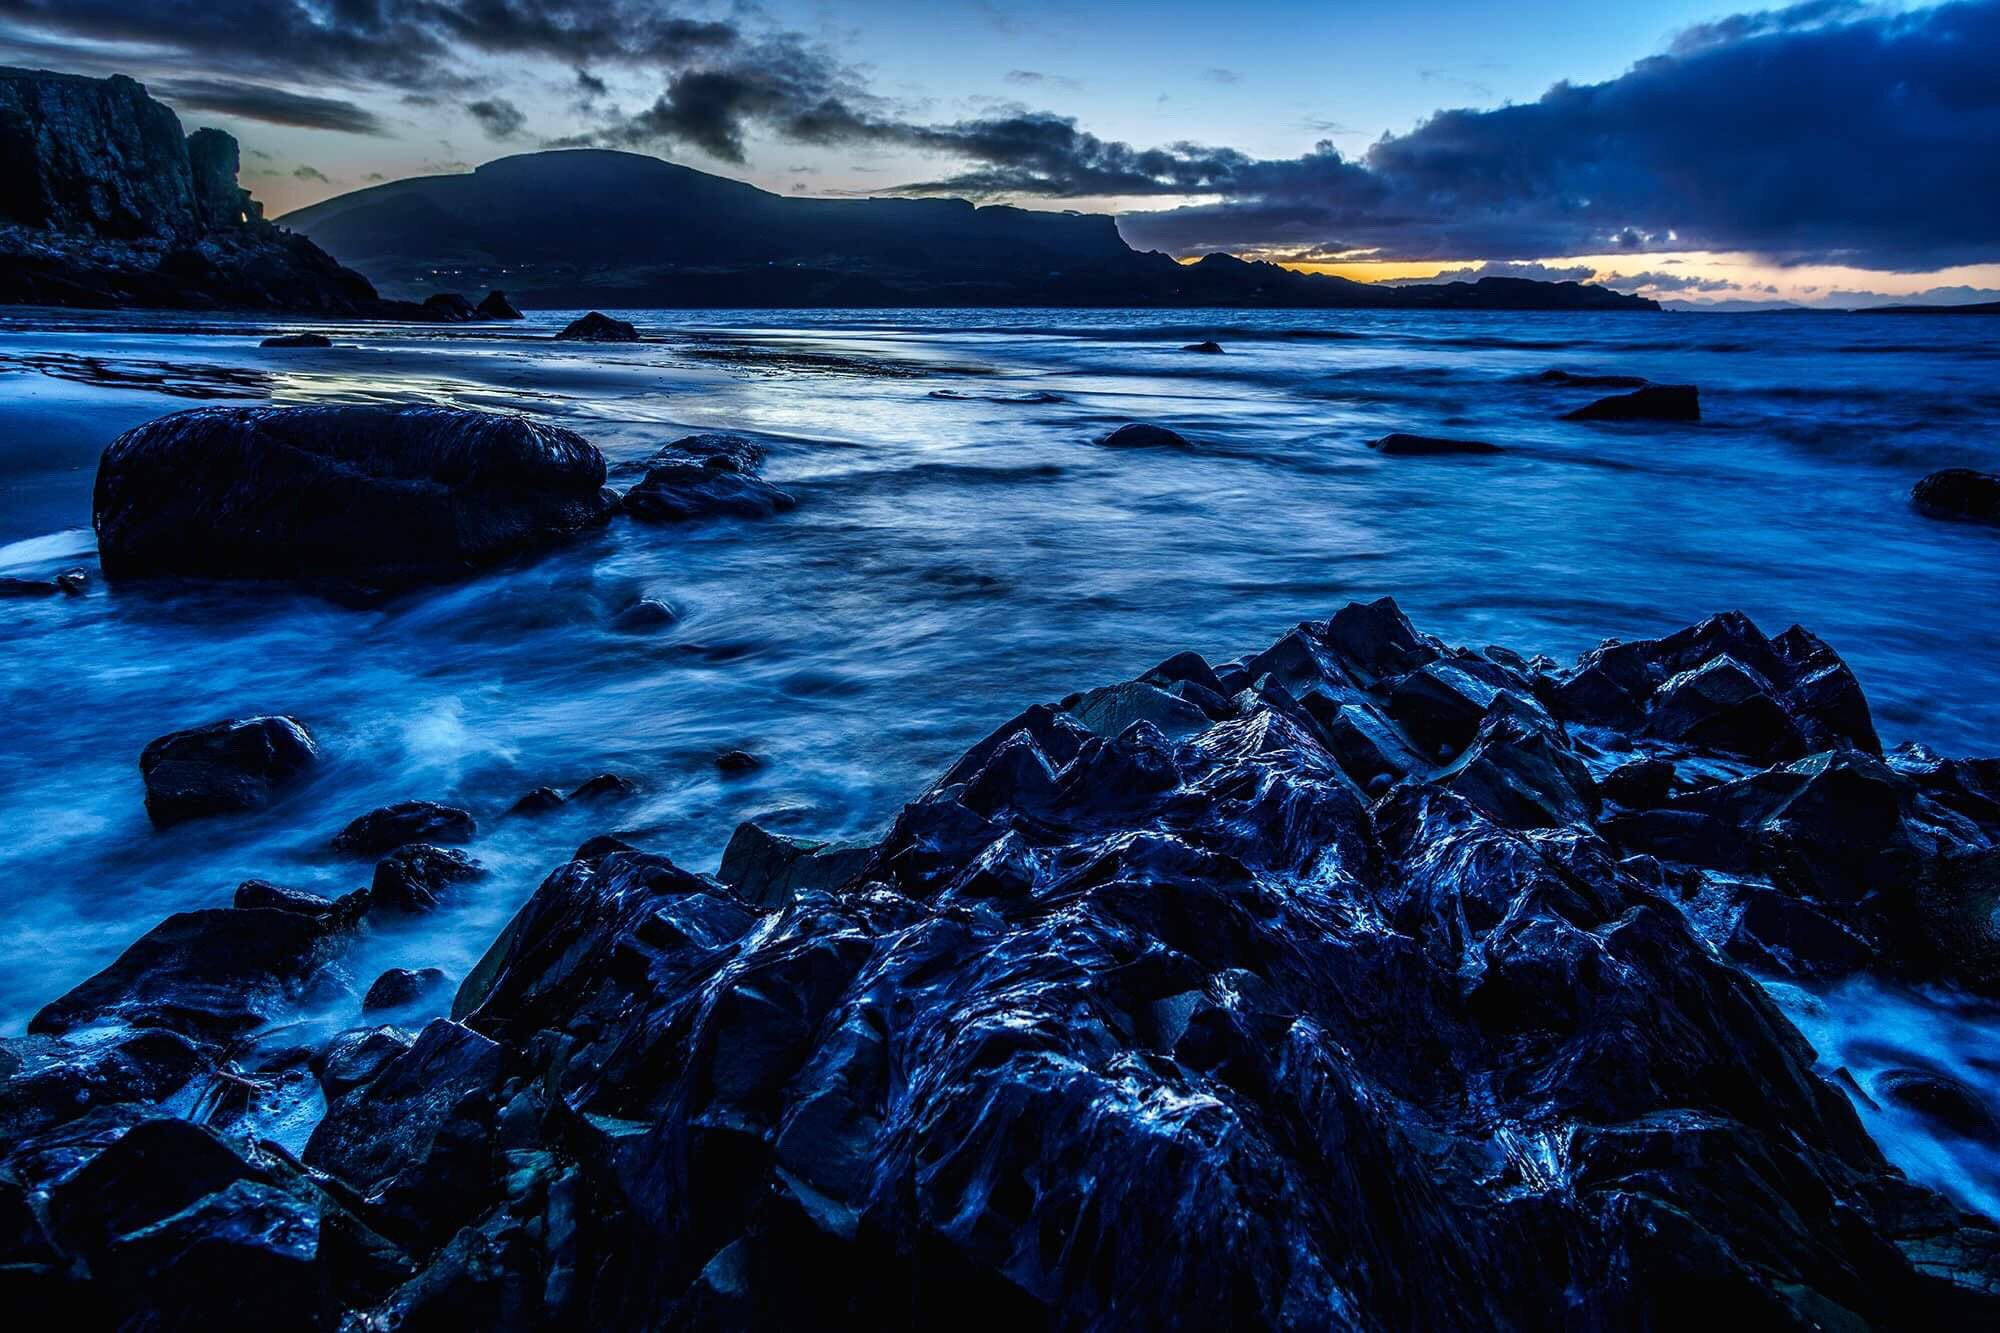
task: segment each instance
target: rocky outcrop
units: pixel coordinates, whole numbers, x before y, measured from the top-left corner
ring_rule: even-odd
[[[1566,420],[1591,421],[1620,421],[1643,420],[1690,422],[1700,420],[1698,387],[1690,385],[1648,385],[1628,392],[1600,399],[1564,414]]]
[[[1970,469],[1954,468],[1928,474],[1912,490],[1912,501],[1920,511],[1933,516],[2000,524],[2000,475],[1985,473]]]
[[[1099,440],[1099,446],[1114,448],[1189,448],[1192,444],[1187,438],[1168,428],[1149,423],[1129,423],[1119,427]]]
[[[498,289],[493,289],[476,307],[475,314],[480,320],[498,321],[502,320],[511,321],[525,318],[524,314],[509,301],[505,293]]]
[[[42,71],[0,69],[0,302],[107,307],[133,305],[368,314],[377,300],[372,285],[303,238],[264,221],[261,208],[238,183],[239,152],[233,137],[208,127],[184,137],[177,117],[130,78],[94,79]]]
[[[626,321],[616,319],[594,310],[566,325],[555,337],[559,340],[580,341],[637,342],[640,336],[635,326]]]
[[[316,406],[199,409],[163,418],[126,432],[107,448],[98,468],[93,513],[103,570],[111,580],[163,575],[232,579],[288,579],[342,587],[392,588],[459,577],[502,560],[549,546],[606,521],[616,508],[600,453],[575,433],[514,416],[440,407]]]
[[[465,810],[426,800],[410,800],[379,808],[353,820],[332,841],[333,849],[352,855],[377,856],[412,843],[466,843],[473,838],[477,828],[473,816]]]
[[[183,918],[46,1011],[0,1071],[0,1123],[26,1127],[0,1151],[0,1182],[37,1201],[0,1239],[0,1262],[66,1308],[143,1306],[214,1327],[278,1276],[305,1293],[292,1322],[316,1327],[927,1327],[965,1321],[1033,1327],[1177,1326],[1219,1309],[1238,1327],[1684,1327],[1724,1311],[1767,1327],[1980,1327],[2000,1316],[2000,1232],[1894,1171],[1747,969],[1822,976],[1869,969],[2000,993],[1993,946],[2000,765],[1881,750],[1855,679],[1829,647],[1796,627],[1772,639],[1735,614],[1657,640],[1607,644],[1570,666],[1423,636],[1386,599],[1301,625],[1264,651],[1220,666],[1183,652],[1133,680],[1029,708],[964,753],[871,846],[830,848],[743,828],[714,880],[615,838],[595,838],[547,878],[424,1031],[357,1028],[309,1056],[328,1106],[295,1172],[248,1134],[162,1128],[153,1102],[201,1075],[213,1038],[272,1017],[271,996],[322,974],[337,930],[312,913],[238,908],[212,943]],[[1879,1079],[1882,1095],[1958,1134],[1990,1134],[1994,1110],[1942,1070]],[[235,1277],[195,1292],[167,1261],[182,1236],[226,1237]]]
[[[757,475],[766,457],[763,447],[743,437],[721,433],[706,433],[683,438],[661,449],[645,462],[645,477],[622,498],[627,514],[651,522],[675,522],[710,516],[765,518],[796,508],[796,498]]]
[[[276,787],[300,775],[318,759],[318,748],[309,731],[293,718],[279,716],[229,720],[156,738],[143,749],[138,763],[145,784],[147,812],[156,826],[162,827],[210,815],[254,810],[267,803]]]
[[[266,338],[261,341],[260,347],[279,349],[324,349],[333,347],[332,340],[325,335],[310,331],[289,335],[279,335]]]

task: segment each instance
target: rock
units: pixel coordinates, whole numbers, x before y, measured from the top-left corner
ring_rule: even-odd
[[[553,787],[541,786],[530,791],[517,800],[507,813],[511,815],[539,815],[559,809],[566,803],[563,795]]]
[[[325,335],[314,332],[302,332],[297,334],[268,337],[260,342],[260,347],[286,349],[324,349],[333,347],[332,340]]]
[[[618,774],[602,773],[587,780],[569,793],[568,801],[615,799],[630,799],[639,793],[638,785],[630,779]]]
[[[71,567],[58,572],[54,580],[58,588],[65,594],[71,596],[82,596],[87,589],[90,576],[86,569],[79,567]]]
[[[370,889],[372,903],[385,909],[415,914],[435,910],[453,885],[481,878],[485,868],[461,851],[416,842],[396,849],[377,863]]]
[[[475,308],[464,296],[457,293],[435,293],[420,303],[424,318],[433,322],[468,322],[478,318]]]
[[[1698,389],[1691,385],[1647,385],[1632,392],[1603,398],[1564,414],[1565,420],[1627,420],[1696,421],[1700,419]]]
[[[738,749],[733,749],[717,755],[714,761],[716,768],[725,774],[732,775],[741,775],[763,767],[763,761],[752,753]]]
[[[555,336],[560,340],[585,341],[634,342],[641,338],[635,326],[628,322],[612,318],[596,311],[592,311],[569,324]]]
[[[54,580],[27,579],[11,576],[0,577],[0,599],[38,598],[55,596],[62,590]]]
[[[362,1011],[367,1013],[379,1010],[406,1007],[433,996],[450,985],[450,978],[439,968],[428,967],[416,970],[395,968],[385,971],[370,985],[362,1000]]]
[[[1626,762],[1605,776],[1600,785],[1604,796],[1630,809],[1644,809],[1662,804],[1667,798],[1675,781],[1676,771],[1671,761],[1646,756]]]
[[[341,942],[341,922],[287,910],[229,908],[177,913],[153,928],[104,969],[37,1013],[28,1030],[55,1035],[116,1021],[139,1027],[162,1027],[200,1040],[220,1042],[277,1018],[303,991],[324,980]]]
[[[1569,387],[1636,389],[1646,387],[1648,383],[1643,377],[1611,374],[1577,373],[1561,369],[1547,369],[1534,378],[1540,383]]]
[[[257,879],[240,882],[234,894],[232,906],[239,909],[266,909],[290,912],[314,918],[325,918],[335,913],[340,905],[336,901],[314,893]]]
[[[499,289],[492,289],[476,308],[474,314],[475,318],[487,321],[509,321],[525,319],[524,314],[509,301],[505,293]]]
[[[647,461],[645,478],[626,493],[624,503],[628,514],[651,521],[677,521],[714,515],[762,518],[797,507],[795,498],[756,475],[766,456],[762,446],[742,437],[715,432],[686,437],[663,448]]]
[[[613,627],[624,633],[647,633],[664,628],[677,620],[677,614],[669,604],[657,598],[642,598],[620,610],[612,619]]]
[[[216,814],[250,811],[264,806],[277,788],[297,778],[318,760],[318,747],[306,727],[291,717],[268,716],[229,720],[165,735],[150,742],[140,754],[139,767],[146,787],[146,810],[157,828]]]
[[[1953,468],[1931,473],[1918,482],[1912,492],[1912,500],[1920,511],[1931,516],[1964,519],[1988,523],[2000,523],[2000,475],[1961,468]]]
[[[767,908],[784,907],[801,891],[832,889],[851,880],[866,866],[875,848],[866,844],[821,842],[769,832],[750,821],[738,825],[723,854],[717,877],[746,901]]]
[[[377,1076],[382,1068],[413,1046],[414,1034],[396,1026],[351,1029],[338,1035],[327,1045],[317,1061],[317,1074],[326,1100],[331,1103]]]
[[[107,448],[97,473],[94,518],[104,572],[113,579],[160,575],[224,578],[328,580],[388,588],[461,577],[475,569],[559,542],[609,519],[617,500],[604,489],[604,461],[596,449],[570,431],[516,417],[455,408],[327,405],[298,407],[206,408],[168,416],[126,432]]]
[[[1224,350],[1220,344],[1212,340],[1210,340],[1184,345],[1183,351],[1205,354],[1222,354]]]
[[[1192,447],[1191,442],[1180,434],[1164,427],[1146,423],[1129,423],[1118,428],[1098,441],[1100,446],[1118,448],[1156,448],[1161,447],[1184,448]]]
[[[359,856],[377,856],[407,844],[420,842],[462,844],[471,841],[476,831],[475,821],[468,811],[425,800],[411,800],[376,809],[350,823],[331,842],[335,850]]]
[[[1951,1135],[1991,1146],[2000,1145],[2000,1118],[1972,1088],[1957,1080],[1938,1073],[1911,1069],[1892,1069],[1878,1076],[1873,1083],[1876,1096],[1883,1101],[1913,1112]]]
[[[1432,456],[1458,454],[1487,454],[1500,452],[1499,447],[1483,441],[1423,436],[1403,433],[1393,433],[1367,443],[1368,447],[1390,456]]]

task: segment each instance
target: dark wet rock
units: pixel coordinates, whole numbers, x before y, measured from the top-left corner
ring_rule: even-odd
[[[641,598],[620,610],[612,619],[613,628],[626,633],[649,633],[666,627],[676,622],[678,615],[667,602],[655,598]]]
[[[638,795],[639,787],[632,779],[613,773],[601,773],[586,780],[569,793],[568,801],[597,801],[611,799],[629,799]]]
[[[640,335],[633,324],[604,315],[597,311],[592,311],[573,321],[555,336],[559,340],[629,342],[639,341]]]
[[[332,844],[335,850],[359,856],[377,856],[407,844],[420,842],[458,844],[469,842],[476,832],[476,824],[470,812],[427,800],[411,800],[380,808],[356,819],[334,838]]]
[[[381,588],[456,578],[496,562],[549,546],[606,521],[615,509],[600,453],[574,432],[515,416],[433,406],[324,405],[291,407],[207,408],[175,414],[127,431],[108,447],[99,465],[93,504],[100,559],[107,577],[115,579],[158,575],[322,581]]]
[[[377,863],[369,891],[373,907],[413,914],[435,910],[454,886],[482,877],[485,868],[461,851],[417,842],[397,848]]]
[[[740,775],[755,771],[763,766],[763,761],[756,755],[740,749],[733,749],[717,755],[714,761],[715,767],[725,775]]]
[[[1613,374],[1578,373],[1558,368],[1554,368],[1543,371],[1535,377],[1538,383],[1567,387],[1638,389],[1646,386],[1649,382],[1642,377]]]
[[[333,347],[331,339],[325,335],[314,332],[302,332],[297,334],[272,336],[261,341],[260,347],[282,349],[324,349]]]
[[[750,821],[738,826],[724,851],[717,877],[746,901],[768,908],[785,906],[802,891],[832,889],[852,880],[863,869],[875,849],[869,844],[814,841],[770,832]]]
[[[1989,523],[2000,523],[2000,475],[1961,468],[1953,468],[1932,473],[1920,480],[1912,490],[1912,501],[1920,511],[1934,516],[1963,519]]]
[[[1564,414],[1564,419],[1586,421],[1650,420],[1687,422],[1700,420],[1698,387],[1690,385],[1647,385],[1631,392],[1601,399]]]
[[[1191,448],[1191,442],[1180,434],[1167,428],[1147,423],[1129,423],[1118,428],[1098,441],[1101,446],[1119,448]]]
[[[474,312],[474,318],[485,321],[520,320],[526,317],[512,303],[501,289],[493,289],[479,303]]]
[[[553,787],[541,786],[526,793],[515,802],[507,812],[511,815],[537,815],[551,812],[564,807],[565,801],[563,795]]]
[[[1487,442],[1474,440],[1424,436],[1404,433],[1393,433],[1368,442],[1368,447],[1390,456],[1437,456],[1461,454],[1488,454],[1500,452],[1499,447]]]
[[[96,1108],[129,1103],[156,1103],[174,1094],[214,1065],[213,1054],[193,1039],[162,1028],[140,1028],[111,1039],[78,1046],[44,1034],[0,1039],[0,1142],[13,1143],[78,1119]]]
[[[750,518],[767,517],[796,508],[797,499],[757,476],[766,456],[763,446],[747,438],[723,433],[706,433],[684,438],[662,448],[646,461],[645,478],[626,493],[623,502],[628,513],[649,521],[670,522],[717,515]]]
[[[1201,354],[1222,354],[1224,349],[1218,342],[1210,340],[1184,345],[1181,350]]]
[[[460,293],[436,293],[426,298],[421,304],[424,319],[434,322],[447,323],[468,322],[479,318],[472,303]]]
[[[333,900],[312,892],[259,879],[252,879],[241,882],[235,891],[232,906],[239,909],[267,909],[289,912],[333,923],[350,923],[364,915],[366,906],[365,894],[357,891]]]
[[[59,571],[53,579],[60,591],[69,596],[81,596],[86,592],[90,579],[89,571],[81,567],[72,567]]]
[[[416,1271],[394,1288],[357,1282],[335,1303],[352,1327],[932,1326],[965,1319],[1029,1327],[1181,1326],[1198,1310],[1243,1327],[1684,1327],[1723,1312],[1774,1327],[1987,1327],[2000,1318],[2000,1234],[1894,1170],[1751,972],[1819,978],[1864,971],[1979,987],[2000,877],[2000,766],[1903,750],[1884,760],[1840,659],[1801,630],[1767,639],[1739,615],[1638,644],[1607,644],[1571,666],[1432,640],[1387,600],[1300,625],[1264,651],[1220,666],[1180,653],[1134,681],[1027,708],[964,753],[870,847],[835,848],[741,826],[713,879],[607,835],[546,877],[415,1043],[391,1030],[342,1034],[319,1065],[331,1103],[304,1154],[327,1190],[411,1254]],[[1914,1083],[1875,1094],[1956,1134],[1984,1135],[1992,1114],[1964,1089]],[[1767,699],[1806,754],[1773,760],[1770,735],[1737,725],[1750,699]],[[266,1183],[197,1148],[206,1201]]]
[[[1951,1134],[1990,1145],[2000,1145],[2000,1116],[1971,1088],[1957,1080],[1929,1070],[1897,1069],[1884,1072],[1872,1082],[1877,1099],[1913,1112]]]
[[[219,722],[162,736],[147,744],[138,763],[146,789],[145,805],[154,825],[163,827],[206,816],[255,810],[268,802],[277,788],[303,774],[318,758],[318,747],[306,727],[291,717],[267,716]]]
[[[340,924],[334,920],[268,908],[203,909],[172,915],[139,939],[108,967],[42,1009],[30,1024],[30,1032],[57,1034],[117,1020],[138,1027],[161,1027],[206,1040],[222,1040],[270,1022],[313,983],[327,980],[327,968],[343,943]]]
[[[0,577],[0,599],[15,599],[53,597],[63,590],[53,579],[30,579],[11,576]]]
[[[364,1013],[385,1009],[401,1008],[435,996],[450,985],[450,977],[439,968],[427,967],[415,970],[399,968],[388,969],[375,979],[363,996],[362,1009]]]

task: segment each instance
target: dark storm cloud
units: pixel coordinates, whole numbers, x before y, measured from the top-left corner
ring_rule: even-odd
[[[298,179],[331,184],[330,178],[316,168],[309,165],[299,165],[291,174]]]
[[[511,102],[502,98],[476,100],[467,104],[465,110],[476,121],[487,136],[496,140],[506,140],[519,134],[526,124],[526,115]]]
[[[1125,217],[1120,226],[1133,243],[1178,251],[1299,244],[1303,233],[1387,258],[1426,259],[1474,255],[1524,259],[1612,250],[1742,250],[1786,260],[1840,260],[1877,267],[1924,269],[2000,255],[2000,77],[2000,3],[1990,0],[1891,14],[1817,0],[1799,7],[1716,22],[1612,81],[1583,87],[1560,83],[1536,102],[1493,110],[1442,111],[1407,135],[1384,138],[1354,164],[1324,153],[1298,162],[1277,188],[1230,192],[1222,202]]]
[[[209,79],[153,80],[148,90],[184,111],[203,111],[279,125],[379,136],[389,132],[377,115],[349,101],[297,94],[268,86]]]

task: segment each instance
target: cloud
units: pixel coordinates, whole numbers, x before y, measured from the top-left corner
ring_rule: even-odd
[[[203,111],[279,125],[385,137],[390,131],[376,115],[348,101],[298,94],[270,86],[211,79],[175,79],[152,82],[148,91],[185,111]]]
[[[515,104],[503,98],[490,98],[467,103],[465,108],[489,138],[496,140],[506,140],[517,136],[525,126],[526,116]]]
[[[1603,278],[1603,285],[1626,291],[1646,290],[1650,292],[1736,292],[1753,290],[1736,281],[1720,277],[1670,273],[1659,271],[1647,271],[1634,274],[1612,273]]]
[[[575,70],[576,85],[580,94],[587,100],[605,96],[608,92],[608,86],[605,80],[584,68],[580,67]]]
[[[1020,87],[1055,88],[1067,92],[1077,92],[1082,90],[1083,85],[1081,81],[1071,77],[1024,69],[1011,69],[1002,77],[1006,83]]]
[[[1123,217],[1120,228],[1136,244],[1172,250],[1281,248],[1310,242],[1404,261],[1480,256],[1531,259],[1618,249],[1744,251],[1785,263],[1819,261],[1915,271],[1994,259],[2000,247],[1992,220],[2000,207],[2000,2],[1976,0],[1893,14],[1819,1],[1791,9],[1722,20],[1604,84],[1555,86],[1536,102],[1490,110],[1442,110],[1407,134],[1383,138],[1353,162],[1323,149],[1289,163],[1259,162],[1241,171],[1216,202]]]
[[[1595,276],[1595,269],[1589,264],[1554,266],[1530,262],[1488,261],[1475,266],[1463,266],[1445,269],[1430,278],[1394,280],[1391,285],[1429,285],[1456,282],[1475,282],[1486,277],[1507,277],[1549,282],[1588,282]]]
[[[1214,83],[1228,85],[1240,82],[1240,74],[1232,69],[1221,67],[1211,67],[1202,71],[1201,77],[1205,80]]]
[[[332,183],[329,177],[315,167],[302,164],[294,169],[291,174],[297,179],[315,181],[328,184]]]

